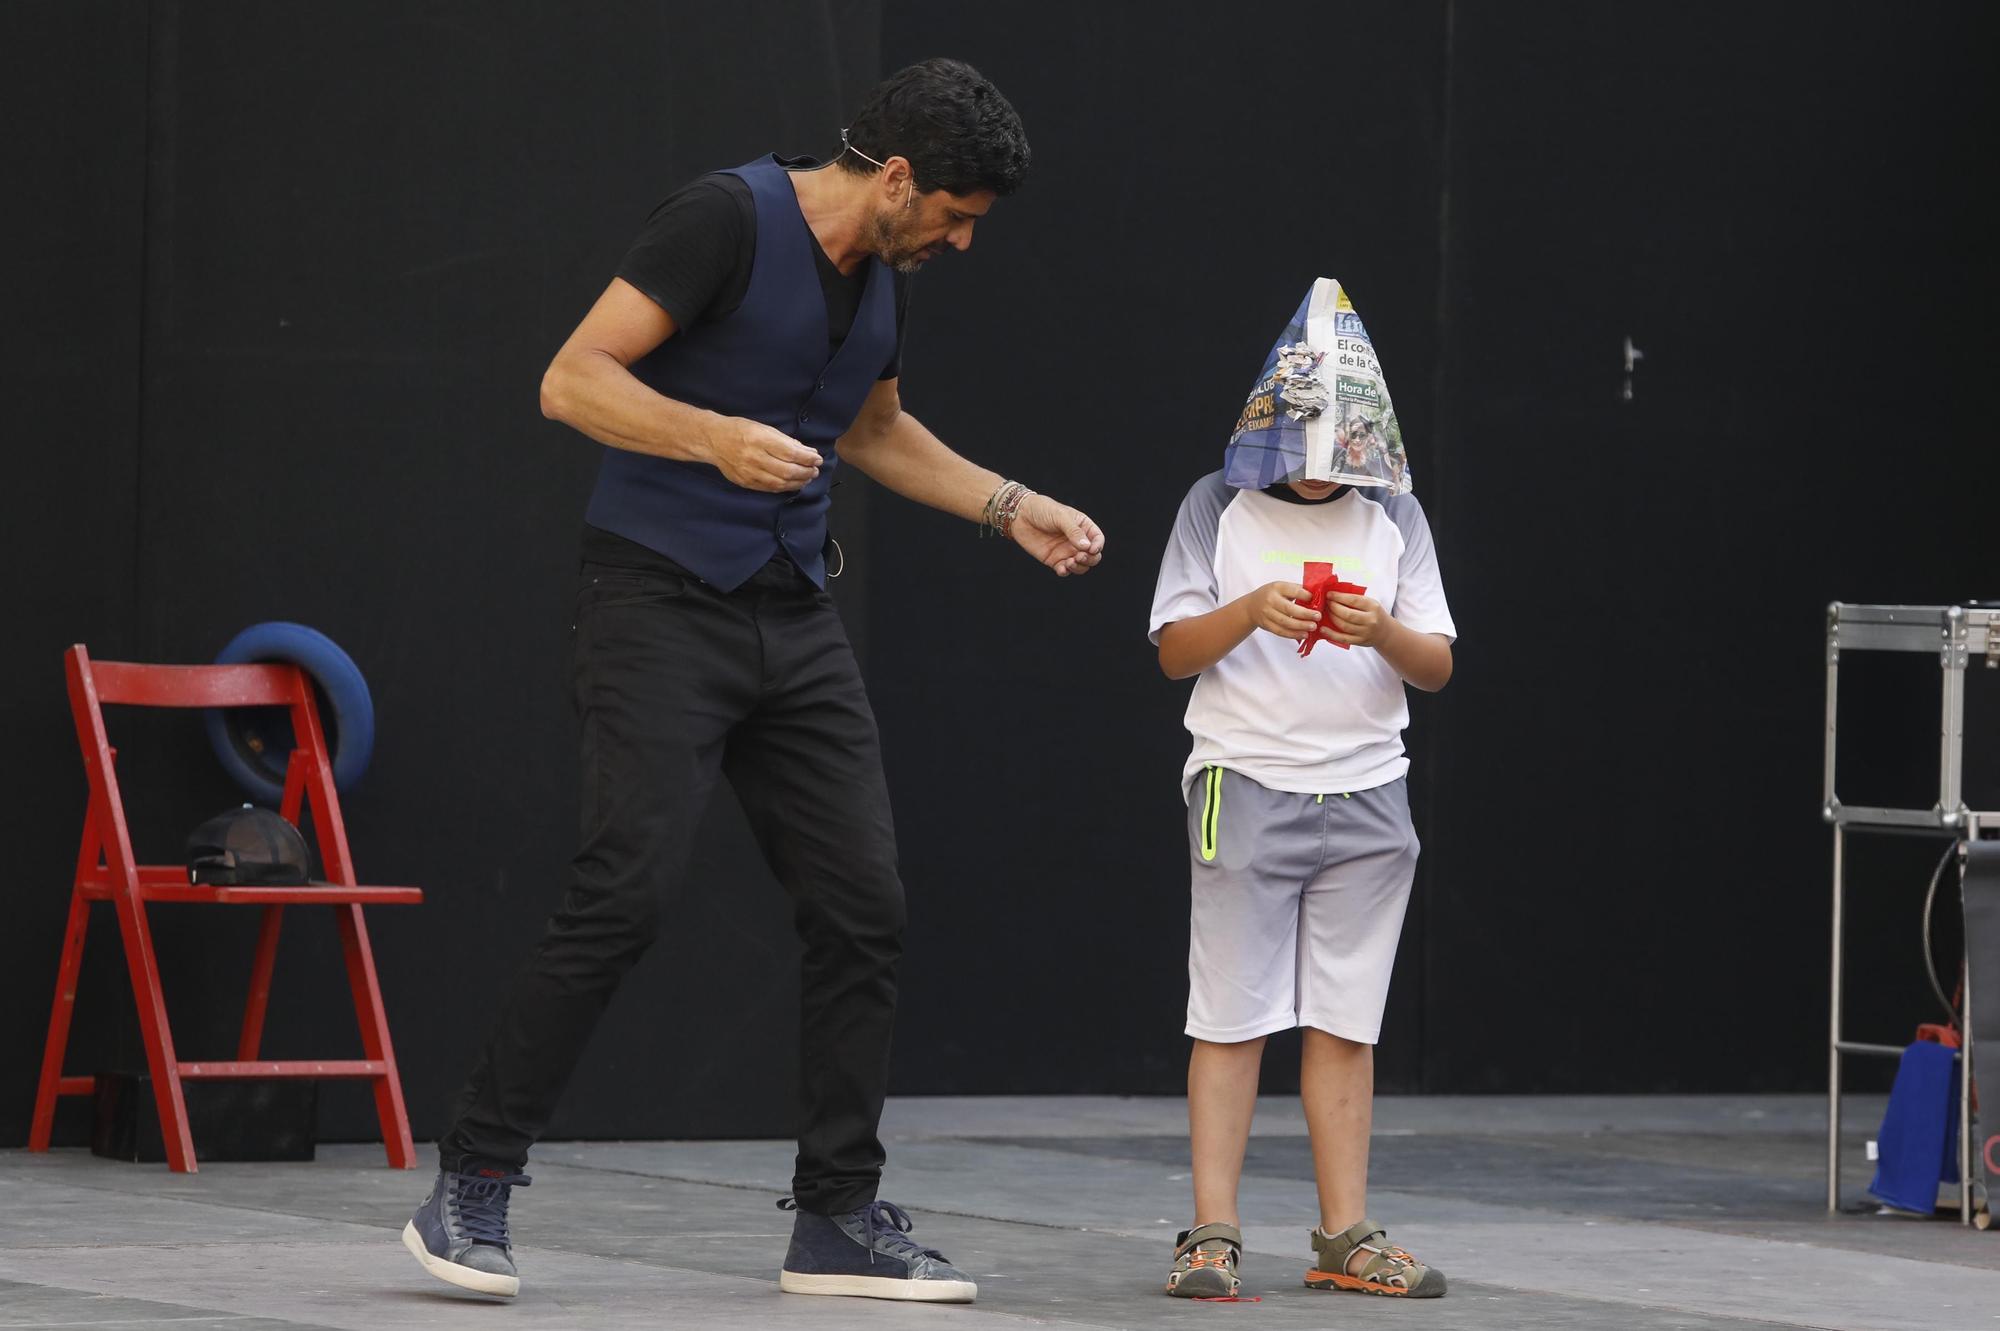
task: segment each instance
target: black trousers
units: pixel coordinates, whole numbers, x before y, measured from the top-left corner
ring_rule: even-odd
[[[794,1188],[801,1207],[826,1214],[851,1210],[873,1200],[885,1156],[876,1132],[886,1089],[905,908],[877,731],[852,651],[830,598],[780,556],[733,593],[720,592],[657,553],[608,533],[586,528],[575,629],[574,686],[581,726],[582,846],[570,864],[561,904],[497,1019],[439,1148],[446,1169],[470,1156],[519,1167],[549,1121],[579,1054],[620,980],[659,934],[667,898],[686,888],[693,839],[719,776],[733,785],[769,866],[790,897],[803,951],[801,1079],[802,1125]]]

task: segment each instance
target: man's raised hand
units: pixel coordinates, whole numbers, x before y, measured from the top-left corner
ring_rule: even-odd
[[[802,489],[816,478],[823,462],[820,453],[775,429],[747,418],[725,417],[709,439],[710,460],[730,482],[748,489],[767,492],[784,492]]]
[[[1035,494],[1024,499],[1010,531],[1017,544],[1059,576],[1084,573],[1101,561],[1105,543],[1104,533],[1088,516],[1045,495]]]

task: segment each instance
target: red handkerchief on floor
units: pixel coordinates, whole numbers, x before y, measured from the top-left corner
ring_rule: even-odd
[[[1303,584],[1307,595],[1294,603],[1304,608],[1320,611],[1322,617],[1321,624],[1325,625],[1331,617],[1325,605],[1328,593],[1365,594],[1366,586],[1347,583],[1334,574],[1331,562],[1306,562],[1304,566]],[[1307,656],[1318,642],[1331,640],[1322,638],[1316,630],[1299,643],[1298,656]],[[1334,646],[1346,651],[1351,644],[1334,642]]]

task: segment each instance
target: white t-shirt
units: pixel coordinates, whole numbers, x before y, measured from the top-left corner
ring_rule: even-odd
[[[1414,495],[1383,497],[1378,489],[1356,488],[1321,503],[1296,503],[1224,484],[1219,470],[1196,483],[1183,503],[1165,553],[1150,617],[1150,637],[1156,645],[1163,625],[1207,613],[1271,581],[1302,582],[1306,562],[1326,562],[1345,581],[1361,585],[1407,629],[1455,638],[1428,524]],[[1275,790],[1302,793],[1352,792],[1393,782],[1409,768],[1400,733],[1409,724],[1404,682],[1375,650],[1320,641],[1305,659],[1297,655],[1297,643],[1259,629],[1199,677],[1184,720],[1194,740],[1182,785],[1209,764],[1224,766]]]

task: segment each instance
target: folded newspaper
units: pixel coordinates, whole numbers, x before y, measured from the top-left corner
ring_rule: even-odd
[[[1224,479],[1235,488],[1259,489],[1285,481],[1325,481],[1382,488],[1395,495],[1413,488],[1399,426],[1371,340],[1343,288],[1335,279],[1317,278],[1268,357],[1226,448]]]

